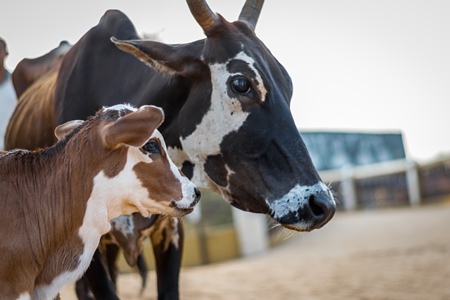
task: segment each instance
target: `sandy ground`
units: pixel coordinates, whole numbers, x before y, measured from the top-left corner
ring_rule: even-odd
[[[263,299],[318,299],[322,300],[333,299],[396,299],[421,300],[450,299],[450,204],[444,204],[415,208],[408,208],[351,213],[340,213],[325,227],[311,233],[295,235],[279,246],[264,254],[245,259],[241,259],[223,263],[182,269],[180,287],[182,300]],[[142,297],[138,297],[139,279],[136,274],[120,275],[119,290],[121,299],[156,299],[156,290],[155,273],[151,271],[149,284]],[[68,286],[61,292],[61,299],[66,300],[76,299],[72,286]]]

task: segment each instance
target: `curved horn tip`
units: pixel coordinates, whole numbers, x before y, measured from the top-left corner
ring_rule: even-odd
[[[242,9],[238,19],[241,21],[244,21],[248,23],[252,27],[253,31],[255,28],[264,3],[264,0],[247,0]]]
[[[210,29],[217,23],[219,19],[217,15],[211,10],[209,6],[205,0],[186,0],[187,3],[192,14],[199,25],[201,26],[205,33]]]

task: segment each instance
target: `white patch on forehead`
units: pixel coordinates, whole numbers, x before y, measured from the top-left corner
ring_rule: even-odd
[[[272,216],[276,219],[279,219],[293,212],[298,213],[299,210],[306,205],[308,205],[309,197],[316,194],[325,193],[329,194],[331,198],[333,198],[329,190],[324,183],[318,182],[317,184],[310,186],[302,186],[298,184],[293,188],[285,195],[281,198],[277,199],[270,203],[267,199],[266,202],[273,214]]]
[[[263,84],[263,80],[258,71],[254,66],[254,60],[242,51],[225,63],[209,64],[211,75],[212,90],[211,97],[211,105],[201,122],[196,128],[193,133],[185,138],[180,139],[184,153],[188,155],[188,159],[176,152],[174,158],[179,168],[186,159],[192,162],[196,165],[192,181],[200,187],[210,190],[218,190],[215,185],[203,170],[203,166],[208,156],[220,154],[220,144],[225,136],[234,131],[238,131],[248,117],[249,113],[243,111],[240,101],[236,98],[230,98],[228,91],[228,79],[234,75],[240,75],[237,73],[230,73],[227,68],[230,61],[235,60],[240,60],[245,62],[248,66],[256,75],[256,79],[258,83],[257,87],[260,91],[263,102],[266,98],[267,92]],[[171,155],[176,151],[171,149]]]
[[[181,141],[183,148],[190,156],[191,160],[201,164],[204,163],[208,155],[215,155],[220,153],[220,144],[224,136],[231,132],[236,131],[240,128],[246,119],[249,113],[243,111],[241,104],[236,98],[229,98],[227,91],[227,81],[230,75],[226,67],[227,63],[222,64],[214,64],[210,65],[212,85],[211,106],[193,133]]]

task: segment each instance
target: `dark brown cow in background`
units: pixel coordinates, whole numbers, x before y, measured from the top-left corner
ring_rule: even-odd
[[[38,58],[30,59],[26,58],[22,60],[18,63],[11,76],[11,77],[18,100],[25,90],[38,79],[45,75],[46,73],[55,69],[59,69],[61,63],[63,58],[72,46],[66,41],[61,41],[59,46],[52,50],[46,54]]]
[[[20,61],[14,70],[11,77],[18,100],[14,111],[10,118],[5,134],[4,140],[5,150],[11,150],[15,148],[33,150],[48,147],[52,145],[56,142],[56,138],[53,133],[53,130],[56,126],[54,107],[54,96],[56,80],[61,63],[64,56],[71,47],[66,41],[62,41],[59,46],[46,54],[37,58],[32,59],[26,58]]]
[[[219,15],[213,13],[205,1],[187,0],[190,10],[205,34],[205,39],[181,45],[170,45],[148,40],[140,40],[131,21],[121,12],[114,10],[107,11],[96,26],[91,29],[72,47],[63,60],[55,88],[55,112],[57,125],[72,119],[84,119],[103,106],[108,106],[126,99],[137,106],[147,103],[162,107],[167,115],[161,131],[167,142],[172,159],[198,186],[221,194],[228,203],[242,210],[269,215],[275,221],[287,228],[299,231],[310,231],[324,226],[335,214],[335,203],[331,193],[316,171],[293,120],[289,107],[293,89],[291,80],[287,72],[254,33],[263,1],[247,0],[237,21],[229,22]],[[159,299],[179,299],[178,284],[183,242],[183,227],[177,219],[158,218],[153,226],[159,230],[150,234],[155,257]],[[118,299],[114,291],[97,289],[94,293],[97,299]],[[99,260],[94,260],[86,274],[91,279],[94,287],[103,286],[100,279],[89,272]],[[132,55],[119,51],[115,45]],[[109,41],[114,36],[114,44]]]
[[[156,213],[180,218],[193,210],[193,206],[199,201],[199,191],[177,168],[166,153],[167,149],[162,136],[156,129],[164,119],[163,110],[154,106],[143,106],[137,109],[128,105],[118,105],[103,109],[87,121],[72,121],[58,127],[55,134],[65,138],[50,148],[39,151],[18,150],[5,153],[0,155],[0,203],[1,207],[0,230],[0,298],[6,300],[46,300],[55,298],[62,287],[80,277],[89,265],[102,235],[110,230],[110,221],[120,215],[138,212],[145,216]]]
[[[5,139],[4,144],[5,150],[22,149],[35,150],[35,149],[48,147],[52,145],[56,142],[56,137],[52,132],[56,125],[54,106],[54,95],[56,80],[58,73],[58,69],[52,69],[34,82],[23,92],[18,100],[17,104],[8,124],[5,134]]]

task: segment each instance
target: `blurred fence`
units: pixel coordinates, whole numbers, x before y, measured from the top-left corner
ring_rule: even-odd
[[[436,202],[450,200],[450,156],[425,163],[418,163],[407,160],[399,160],[357,167],[348,167],[337,170],[319,172],[324,183],[329,184],[338,203],[338,210],[364,210],[426,204]],[[265,215],[243,212],[233,208],[219,196],[208,192],[203,192],[202,199],[200,203],[202,212],[196,221],[190,221],[188,216],[184,225],[186,229],[183,259],[183,266],[191,266],[218,262],[262,252],[271,247],[285,240],[284,234],[288,231],[280,231],[280,227],[271,228],[269,218]],[[149,240],[144,245],[144,254],[151,270],[154,269],[153,255]],[[133,271],[122,258],[120,266],[121,271]]]
[[[439,201],[450,197],[450,156],[425,163],[418,163],[408,160],[399,160],[352,168],[346,167],[339,170],[327,171],[320,172],[321,177],[324,182],[329,184],[338,202],[338,206],[339,210],[374,209],[388,207],[395,207],[409,205],[418,205],[422,203],[429,203]]]

